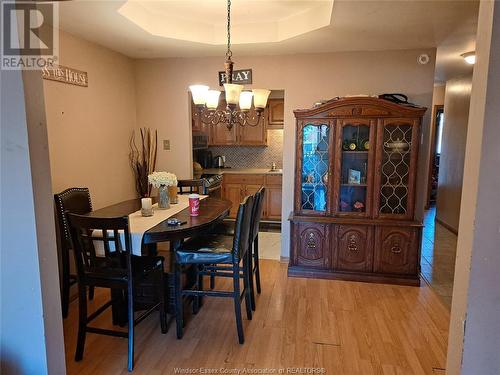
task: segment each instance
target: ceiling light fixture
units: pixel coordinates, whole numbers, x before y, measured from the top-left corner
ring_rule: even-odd
[[[225,80],[224,87],[226,103],[226,109],[218,109],[219,99],[221,92],[217,90],[210,90],[208,86],[204,85],[192,85],[189,87],[196,110],[195,116],[199,117],[203,123],[215,126],[221,123],[225,124],[230,131],[235,124],[242,126],[257,126],[261,120],[271,90],[263,89],[254,89],[251,91],[243,91],[243,85],[236,84],[232,84],[233,68],[230,33],[231,9],[231,1],[227,0],[227,46],[225,66]],[[250,112],[252,104],[252,98],[255,109],[254,113]]]
[[[475,64],[476,58],[476,56],[475,51],[470,51],[472,52],[469,52],[461,54],[461,55],[467,63],[471,65]]]

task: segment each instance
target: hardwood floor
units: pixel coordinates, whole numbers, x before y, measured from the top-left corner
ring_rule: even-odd
[[[456,256],[457,236],[438,222],[435,221],[436,212],[436,208],[433,207],[425,212],[421,256],[421,275],[445,304],[451,311]]]
[[[244,320],[246,340],[244,345],[238,344],[232,303],[230,299],[207,298],[199,314],[189,316],[183,340],[175,339],[175,324],[170,324],[167,335],[160,334],[159,318],[155,313],[137,327],[136,344],[136,366],[133,374],[163,375],[176,373],[176,369],[194,369],[194,373],[202,373],[199,368],[208,369],[277,369],[266,373],[278,373],[279,368],[304,367],[325,368],[323,374],[348,375],[442,374],[445,366],[449,318],[448,311],[431,289],[423,282],[421,288],[387,285],[311,279],[287,278],[286,265],[273,260],[261,260],[262,293],[257,300],[257,310],[252,321]],[[78,303],[72,301],[69,316],[64,323],[68,374],[126,374],[126,339],[88,334],[83,361],[76,363],[73,359],[76,340]],[[93,324],[103,327],[110,327],[110,314],[105,314]],[[107,299],[108,292],[97,291],[93,306]]]

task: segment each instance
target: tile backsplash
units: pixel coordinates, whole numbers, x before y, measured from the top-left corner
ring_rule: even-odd
[[[277,168],[282,168],[283,148],[283,129],[275,129],[273,130],[268,130],[268,147],[263,147],[225,146],[209,147],[214,157],[218,155],[226,155],[226,166],[234,168],[270,168],[273,162],[277,164]]]

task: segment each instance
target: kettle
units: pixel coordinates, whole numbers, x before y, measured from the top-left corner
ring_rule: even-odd
[[[213,160],[213,167],[216,168],[224,168],[225,166],[225,156],[221,155],[217,155],[219,156],[215,156]]]

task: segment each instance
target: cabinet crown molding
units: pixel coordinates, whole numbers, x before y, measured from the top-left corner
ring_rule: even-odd
[[[423,116],[428,108],[422,107],[398,104],[382,99],[370,97],[343,97],[345,98],[334,99],[312,108],[293,110],[297,119],[314,117],[321,118],[345,117],[360,116],[387,117],[406,117],[410,116],[419,117]]]

